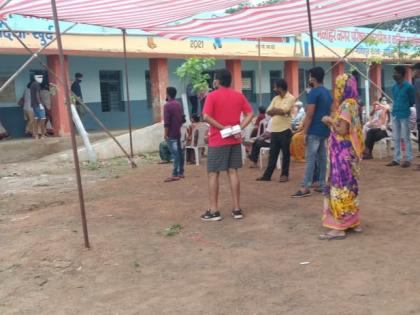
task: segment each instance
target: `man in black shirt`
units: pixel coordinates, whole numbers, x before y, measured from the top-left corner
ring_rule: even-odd
[[[43,81],[43,75],[35,75],[29,87],[30,91],[31,99],[31,106],[34,112],[34,117],[35,121],[33,125],[33,136],[35,139],[39,139],[39,132],[40,130],[40,135],[43,139],[45,136],[45,126],[46,114],[44,106],[42,103],[40,95],[41,88],[41,84]]]
[[[83,74],[79,73],[76,73],[75,75],[75,79],[71,86],[71,90],[74,95],[81,101],[83,101],[83,99],[80,84],[81,83],[83,78]],[[76,104],[76,108],[79,115],[80,117],[83,113],[82,106],[80,102],[77,100],[75,106]]]

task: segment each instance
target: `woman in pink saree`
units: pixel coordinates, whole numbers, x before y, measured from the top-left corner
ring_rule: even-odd
[[[346,231],[350,229],[356,232],[361,232],[362,230],[360,226],[359,191],[358,179],[359,175],[359,163],[361,159],[364,148],[362,130],[362,126],[360,120],[357,87],[357,83],[354,77],[345,74],[338,77],[336,81],[336,96],[340,103],[336,111],[332,116],[324,117],[322,121],[331,127],[331,132],[328,144],[328,157],[327,182],[324,194],[324,205],[322,219],[323,226],[330,230],[320,236],[320,240],[344,239],[346,236]]]

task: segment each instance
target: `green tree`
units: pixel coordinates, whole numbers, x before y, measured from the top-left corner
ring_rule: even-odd
[[[179,77],[186,83],[186,81],[190,81],[192,83],[194,90],[198,93],[203,93],[209,91],[208,81],[210,78],[209,74],[205,72],[214,68],[216,60],[215,58],[202,58],[192,57],[194,58],[189,58],[180,66],[176,69],[175,74]]]

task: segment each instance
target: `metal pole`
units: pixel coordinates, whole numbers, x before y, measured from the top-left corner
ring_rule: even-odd
[[[358,67],[346,59],[342,60],[349,65],[355,68],[356,71],[365,79],[370,81],[370,83],[376,87],[382,93],[388,98],[391,100],[393,99],[380,87],[374,82],[367,77],[362,71],[360,71]],[[341,56],[336,52],[320,40],[316,38],[315,39],[315,40],[331,52],[338,57],[341,58]]]
[[[64,56],[61,36],[57,10],[56,1],[55,0],[51,0],[51,4],[53,13],[55,29],[57,40],[57,44],[59,53],[60,69],[62,77],[64,84],[64,89],[69,122],[71,134],[71,138],[76,174],[81,214],[83,231],[84,239],[84,244],[86,248],[90,248],[87,225],[86,215],[81,176],[75,133],[70,105],[71,105],[71,99],[69,89],[69,84],[67,76],[65,72],[64,60]]]
[[[380,23],[376,25],[374,29],[373,29],[360,41],[349,51],[342,57],[337,61],[331,67],[325,71],[325,74],[329,73],[334,67],[342,61],[346,59],[346,57],[350,55],[357,47],[373,33],[379,26],[383,24],[384,23]],[[304,91],[302,91],[298,97],[299,98],[305,93],[305,89]]]
[[[16,79],[16,77],[20,75],[20,74],[34,59],[38,58],[38,54],[39,54],[44,50],[57,39],[55,38],[53,39],[48,43],[39,49],[37,52],[33,53],[31,49],[28,47],[26,45],[18,35],[10,27],[5,21],[2,22],[6,27],[12,34],[23,46],[23,47],[33,54],[32,55],[14,74],[0,87],[0,93],[4,91],[4,90],[12,81]],[[63,33],[66,32],[75,26],[77,24],[73,24],[72,26],[66,29]]]
[[[333,65],[326,71],[326,73],[330,71],[338,64],[342,61],[348,56],[359,46],[376,30],[379,26],[383,24],[384,23],[380,23],[376,25],[374,29],[373,29],[360,41],[349,51],[342,57]]]
[[[258,41],[258,58],[259,56],[258,65],[258,72],[259,80],[258,78],[259,96],[259,106],[262,106],[262,71],[261,52],[261,38],[259,38]]]
[[[123,40],[124,57],[125,71],[125,79],[126,91],[127,101],[128,121],[129,130],[130,150],[131,158],[133,158],[133,142],[132,137],[131,106],[129,90],[128,68],[127,56],[126,41],[126,30],[122,28]]]
[[[0,11],[2,9],[9,4],[12,0],[6,0],[0,7]]]
[[[76,97],[80,104],[82,104],[85,110],[90,113],[93,118],[98,124],[117,145],[129,160],[133,168],[137,167],[136,163],[132,159],[130,156],[114,136],[110,132],[106,127],[97,117],[89,107],[79,98],[72,92],[72,96]],[[39,57],[38,53],[33,55],[34,58],[38,58],[38,62],[57,79],[58,82],[64,85],[64,81],[41,60],[40,61]],[[17,35],[4,21],[4,23],[6,26],[28,52],[32,54],[32,51]],[[63,34],[68,31],[72,28],[78,24],[76,23],[71,26],[61,33]],[[58,38],[56,37],[51,41],[54,41]],[[47,46],[45,46],[39,51],[41,51]]]
[[[307,7],[307,11],[309,26],[310,40],[311,44],[312,62],[312,66],[315,67],[316,63],[315,54],[314,41],[312,24],[311,11],[310,4],[310,0],[306,0]]]
[[[19,76],[21,72],[25,70],[30,63],[35,59],[37,58],[36,54],[34,54],[15,72],[0,88],[0,93],[1,93],[6,89],[9,84],[15,80],[17,76]]]

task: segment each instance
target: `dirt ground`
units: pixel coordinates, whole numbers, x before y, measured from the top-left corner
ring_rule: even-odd
[[[0,173],[0,314],[292,314],[334,314],[381,315],[420,314],[420,197],[419,193],[420,173],[412,169],[386,168],[384,159],[363,162],[361,186],[361,211],[365,232],[340,241],[320,241],[316,238],[323,230],[320,223],[322,197],[318,194],[302,200],[291,199],[290,195],[296,191],[303,174],[303,164],[292,164],[290,183],[255,182],[260,170],[244,168],[241,172],[243,209],[246,216],[243,221],[234,221],[230,216],[230,199],[226,176],[222,177],[221,198],[223,222],[202,222],[198,218],[208,205],[205,166],[188,166],[184,181],[163,184],[162,180],[170,173],[170,165],[156,165],[154,156],[140,157],[138,168],[131,170],[123,159],[118,159],[96,166],[83,166],[83,176],[90,237],[92,249],[84,250],[77,195],[71,164],[58,165],[51,162],[27,162],[1,165]],[[172,226],[174,231],[173,235],[165,229]]]

